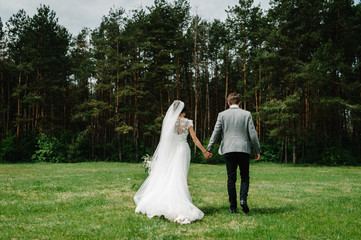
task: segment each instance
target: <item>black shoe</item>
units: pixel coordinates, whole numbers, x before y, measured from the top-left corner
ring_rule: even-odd
[[[249,210],[246,200],[242,200],[241,199],[240,204],[244,213],[249,213]]]
[[[237,213],[237,209],[233,208],[229,208],[231,209],[229,210],[231,214],[233,214]]]

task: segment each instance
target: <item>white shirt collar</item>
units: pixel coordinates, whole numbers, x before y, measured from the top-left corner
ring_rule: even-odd
[[[231,109],[235,108],[239,108],[239,106],[237,105],[233,105],[229,108],[233,108]]]

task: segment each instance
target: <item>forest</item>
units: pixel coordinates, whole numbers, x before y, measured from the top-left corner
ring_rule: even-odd
[[[59,23],[56,14],[50,6],[40,5],[36,14],[31,17],[23,10],[19,10],[5,23],[0,17],[0,78],[1,84],[0,117],[0,162],[64,162],[107,161],[140,162],[145,154],[152,154],[159,140],[162,120],[169,105],[176,99],[184,100],[187,111],[186,117],[194,120],[194,127],[197,135],[204,146],[209,141],[218,113],[227,109],[226,96],[233,91],[239,93],[242,99],[241,107],[251,112],[261,143],[262,161],[301,164],[356,165],[361,163],[361,31],[361,4],[350,0],[272,0],[267,12],[254,4],[253,0],[239,0],[238,4],[227,9],[227,18],[223,21],[215,19],[210,21],[190,13],[190,3],[186,0],[165,1],[155,0],[154,5],[129,11],[121,8],[111,9],[95,29],[85,28],[75,36]],[[214,158],[205,159],[189,140],[192,151],[192,162],[209,163],[223,163],[222,158],[214,152]]]

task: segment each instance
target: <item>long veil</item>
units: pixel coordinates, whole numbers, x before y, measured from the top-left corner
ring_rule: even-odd
[[[166,179],[161,178],[167,173],[172,162],[171,160],[175,150],[176,150],[177,136],[174,130],[177,119],[181,112],[184,107],[184,103],[176,99],[169,108],[163,120],[161,132],[160,140],[152,158],[152,163],[148,178],[144,182],[134,197],[135,204],[138,204],[144,194],[148,190],[151,183],[154,187]]]

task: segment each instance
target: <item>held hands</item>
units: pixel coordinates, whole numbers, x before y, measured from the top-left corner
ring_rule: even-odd
[[[204,151],[204,156],[207,160],[208,159],[212,157],[212,153],[211,153],[207,151],[205,153]]]
[[[207,160],[208,159],[212,157],[212,153],[206,151],[204,154],[204,156]],[[255,161],[258,161],[260,158],[260,154],[259,153],[254,155]]]

